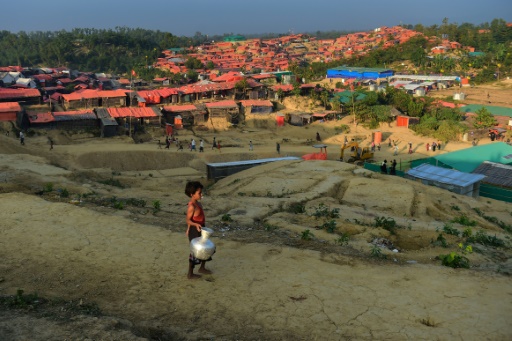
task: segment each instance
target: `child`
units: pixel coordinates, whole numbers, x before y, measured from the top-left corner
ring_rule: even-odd
[[[203,185],[197,181],[191,181],[186,183],[185,194],[191,198],[190,202],[188,203],[187,216],[186,214],[187,229],[186,234],[188,237],[190,243],[193,239],[201,236],[201,229],[205,224],[205,215],[200,201],[202,197],[202,193]],[[189,256],[189,268],[187,277],[190,279],[195,279],[202,276],[192,273],[196,264],[201,264],[198,272],[206,274],[211,274],[211,272],[205,268],[206,261],[197,259],[191,253]]]

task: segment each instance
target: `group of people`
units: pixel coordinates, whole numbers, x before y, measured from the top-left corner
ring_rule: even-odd
[[[397,162],[394,158],[393,160],[390,167],[389,172],[390,175],[396,175],[396,170]],[[387,160],[386,159],[382,162],[381,167],[381,173],[384,174],[388,174]]]
[[[170,149],[170,147],[171,143],[175,143],[177,147],[177,151],[183,151],[184,149],[182,141],[172,135],[168,136],[166,136],[165,141],[165,145],[166,143],[165,149]],[[194,138],[192,138],[188,143],[188,149],[191,151],[197,151],[197,144]],[[221,147],[220,142],[216,140],[216,137],[213,138],[212,150],[217,149],[220,153]],[[203,139],[200,139],[199,144],[199,152],[204,152],[204,143]],[[159,140],[159,148],[162,148],[161,143]],[[252,146],[252,142],[251,140],[251,144]]]
[[[432,144],[427,143],[426,146],[426,148],[427,152],[431,150],[435,152],[437,148],[438,151],[441,150],[441,143],[439,140],[436,144],[435,140]]]

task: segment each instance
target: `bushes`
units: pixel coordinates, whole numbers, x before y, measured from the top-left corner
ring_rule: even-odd
[[[437,256],[442,261],[442,265],[454,268],[468,268],[470,267],[468,258],[460,255],[455,252],[451,252],[450,254]]]

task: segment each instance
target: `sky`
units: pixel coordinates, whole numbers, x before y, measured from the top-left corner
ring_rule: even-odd
[[[3,13],[0,23],[0,30],[17,32],[70,30],[74,28],[86,28],[107,29],[119,26],[165,31],[178,36],[192,36],[197,32],[207,35],[266,33],[297,33],[323,31],[364,31],[383,26],[393,26],[403,24],[441,25],[444,18],[448,18],[448,22],[460,24],[467,22],[477,25],[498,18],[512,22],[512,0],[386,0],[256,0],[153,0],[149,1],[133,0],[23,0],[22,2],[8,1],[0,6]]]

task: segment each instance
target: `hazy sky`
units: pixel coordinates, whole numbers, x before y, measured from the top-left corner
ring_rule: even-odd
[[[24,0],[22,1],[8,1],[1,4],[2,14],[0,29],[13,32],[24,31],[44,31],[69,30],[73,28],[113,28],[117,26],[136,27],[165,31],[173,34],[190,36],[197,32],[210,35],[228,33],[262,33],[309,32],[335,30],[366,30],[381,26],[393,26],[402,23],[406,24],[441,25],[444,17],[448,18],[450,23],[461,23],[466,22],[477,24],[491,21],[497,17],[512,22],[512,0],[362,0],[358,1],[328,0],[148,0]]]

